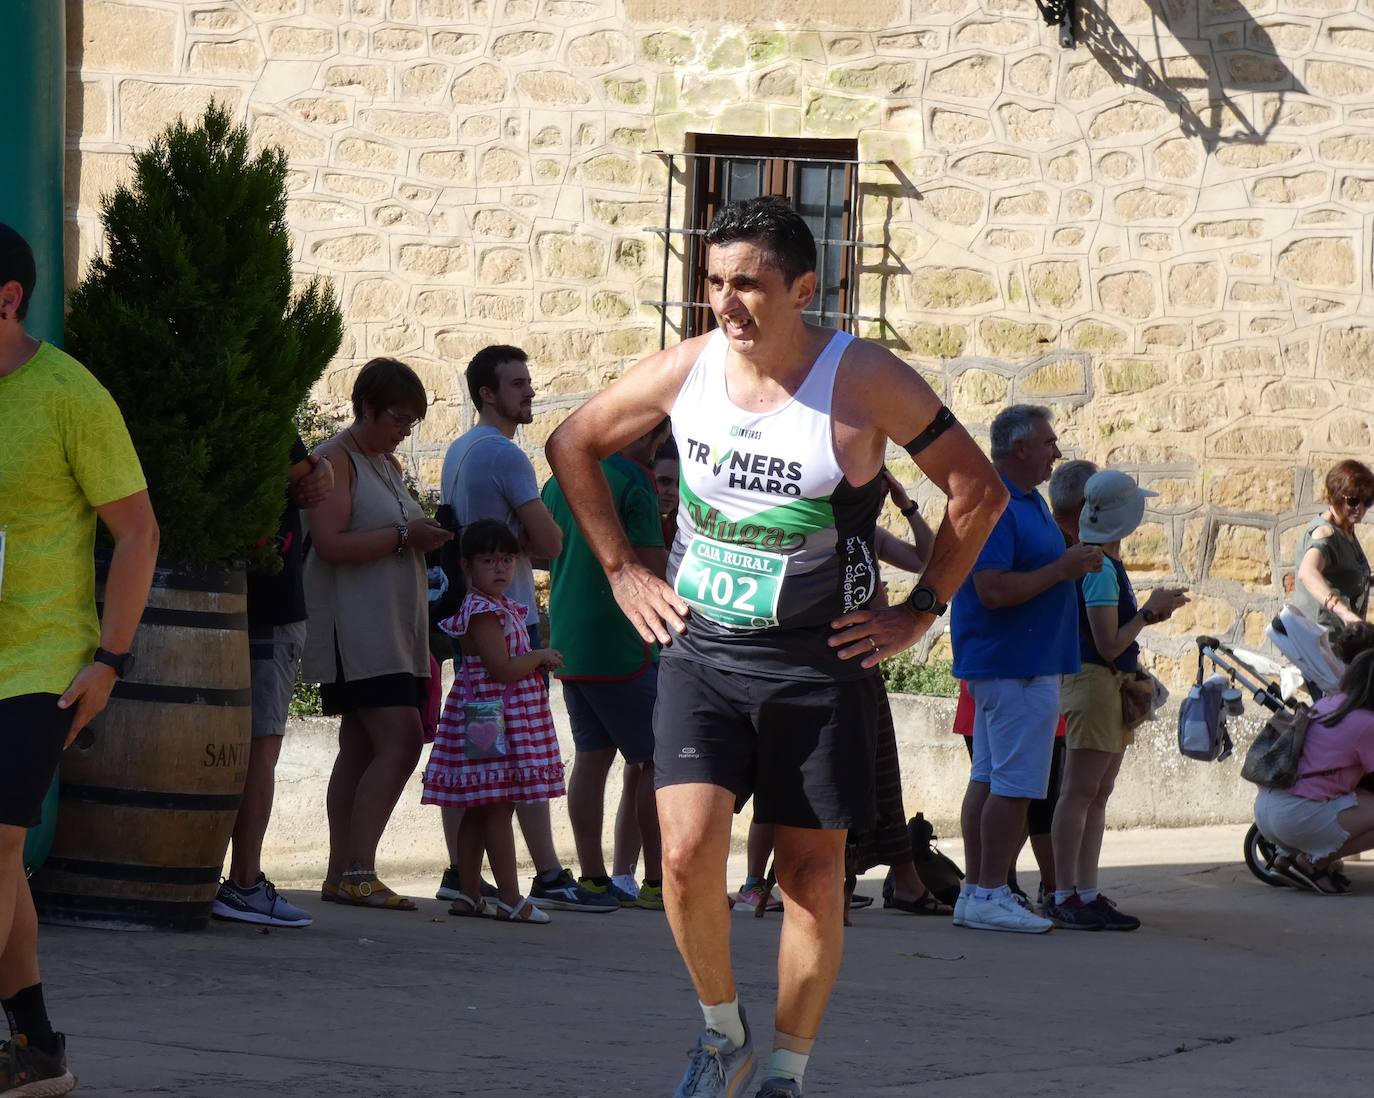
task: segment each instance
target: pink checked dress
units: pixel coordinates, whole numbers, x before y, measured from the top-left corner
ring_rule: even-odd
[[[493,680],[478,656],[462,657],[474,697],[466,697],[461,667],[445,702],[423,781],[422,803],[466,808],[492,804],[541,802],[565,795],[563,765],[544,681],[538,672],[508,685]],[[495,613],[500,621],[511,658],[531,652],[523,605],[504,597],[495,598],[472,589],[457,614],[439,624],[450,636],[463,637],[474,614]],[[464,754],[463,703],[503,700],[509,753],[502,758],[470,760]]]

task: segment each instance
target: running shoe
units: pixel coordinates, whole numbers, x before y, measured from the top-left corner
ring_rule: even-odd
[[[436,899],[452,901],[458,899],[462,894],[457,867],[451,865],[445,869],[440,885],[435,894]],[[495,898],[499,895],[496,887],[482,878],[480,882],[480,897],[485,898]]]
[[[633,899],[637,899],[639,892],[639,885],[634,876],[631,872],[630,874],[613,875],[611,879],[612,885],[619,889],[622,893],[629,895]]]
[[[313,918],[303,909],[289,903],[279,895],[274,885],[261,874],[252,888],[245,889],[226,879],[222,879],[212,907],[212,915],[218,919],[270,926],[293,928],[302,928],[312,924]]]
[[[1083,902],[1077,894],[1073,894],[1061,902],[1057,902],[1051,897],[1045,916],[1058,928],[1070,930],[1099,931],[1104,927],[1105,921],[1101,914],[1092,906]]]
[[[1054,923],[1027,910],[1012,895],[1005,894],[982,900],[975,896],[969,897],[965,905],[964,924],[966,928],[1019,933],[1045,933],[1054,928]]]
[[[619,910],[621,902],[606,893],[597,894],[580,886],[565,867],[550,884],[541,884],[538,876],[533,879],[528,898],[537,907],[548,910],[562,910],[592,913],[607,913]]]
[[[766,904],[765,911],[772,912],[781,911],[784,905],[774,894],[769,894],[763,881],[758,881],[747,884],[737,892],[729,895],[732,910],[752,913],[756,912],[760,904]]]
[[[737,1047],[726,1036],[708,1028],[700,1036],[695,1047],[689,1054],[691,1058],[688,1069],[674,1093],[673,1098],[743,1098],[743,1092],[753,1077],[756,1067],[751,1034],[743,1006],[740,1006],[740,1017],[745,1029],[745,1043]]]
[[[0,1042],[0,1095],[30,1098],[58,1098],[71,1092],[77,1086],[77,1080],[67,1067],[65,1053],[65,1037],[58,1032],[55,1037],[57,1047],[55,1053],[48,1053],[29,1045],[26,1036],[16,1033],[7,1042]]]
[[[1119,911],[1115,903],[1100,893],[1087,907],[1098,912],[1103,921],[1103,929],[1117,931],[1132,931],[1140,928],[1141,922],[1138,918]]]
[[[663,911],[665,907],[663,897],[663,885],[652,885],[645,883],[640,887],[637,899],[633,906],[646,910]]]
[[[967,927],[966,916],[968,902],[972,896],[961,891],[955,902],[952,918],[952,925],[958,927]]]
[[[801,1098],[803,1092],[801,1084],[795,1080],[775,1077],[765,1080],[755,1098]]]

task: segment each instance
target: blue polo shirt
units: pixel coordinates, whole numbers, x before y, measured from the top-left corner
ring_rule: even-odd
[[[987,609],[979,599],[971,574],[955,595],[951,609],[951,639],[954,656],[953,674],[960,679],[1020,678],[1075,673],[1080,670],[1077,592],[1073,581],[1060,582],[1024,604],[1000,609]],[[1066,552],[1065,540],[1042,496],[1035,490],[1023,491],[1003,476],[1011,500],[972,568],[972,574],[987,569],[1021,572],[1034,571],[1054,562]]]

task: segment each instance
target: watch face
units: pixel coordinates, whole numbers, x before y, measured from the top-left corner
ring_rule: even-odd
[[[917,588],[913,593],[911,601],[915,609],[921,612],[929,612],[937,602],[937,598],[932,590],[925,588]]]

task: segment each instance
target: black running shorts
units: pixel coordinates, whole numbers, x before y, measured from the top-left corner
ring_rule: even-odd
[[[0,700],[0,824],[29,829],[41,822],[42,805],[61,757],[76,707],[64,710],[57,707],[59,694],[35,693]]]
[[[681,658],[662,659],[654,717],[656,788],[702,782],[734,792],[737,812],[753,795],[755,822],[813,829],[867,828],[875,821],[875,732],[883,688],[879,673],[848,681],[781,680],[725,670]]]

